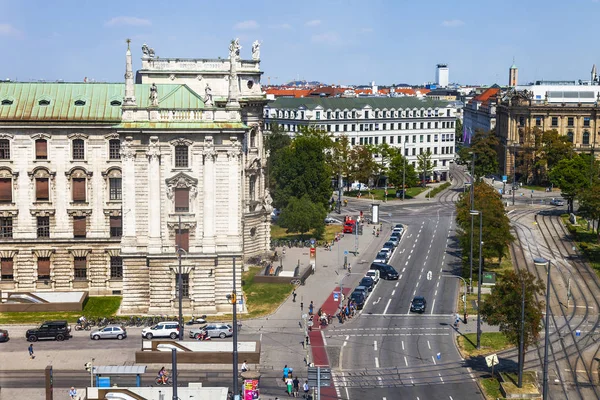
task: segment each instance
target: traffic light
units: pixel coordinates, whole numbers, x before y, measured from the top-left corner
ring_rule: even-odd
[[[237,301],[236,297],[236,293],[232,293],[230,297],[230,300],[231,304],[236,304]]]
[[[87,362],[86,364],[85,362],[85,367],[86,371],[91,372],[92,367],[92,363],[91,362]]]

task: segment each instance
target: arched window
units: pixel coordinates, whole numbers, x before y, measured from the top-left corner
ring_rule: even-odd
[[[567,134],[567,138],[570,143],[573,143],[574,139],[574,135],[572,131],[569,131]]]
[[[590,143],[590,135],[589,131],[584,131],[582,137],[582,144],[585,145],[589,145]]]

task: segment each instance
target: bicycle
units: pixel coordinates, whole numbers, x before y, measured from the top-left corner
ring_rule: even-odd
[[[163,381],[162,377],[158,377],[158,375],[155,379],[155,384],[160,385],[172,386],[173,382],[172,378],[170,375],[166,377],[165,381]]]

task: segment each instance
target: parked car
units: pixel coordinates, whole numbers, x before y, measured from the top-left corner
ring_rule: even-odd
[[[372,263],[370,267],[371,270],[378,270],[380,273],[380,277],[385,280],[397,280],[399,279],[399,275],[398,273],[391,265],[383,263]]]
[[[365,276],[371,277],[373,280],[375,285],[376,284],[379,282],[380,278],[380,272],[377,270],[369,269],[371,270],[368,270]]]
[[[358,310],[362,309],[364,306],[366,301],[366,297],[362,291],[358,291],[354,290],[350,296],[350,300],[355,302]]]
[[[159,337],[175,339],[179,337],[179,323],[176,321],[168,321],[164,322],[161,322],[152,327],[148,327],[143,329],[141,333],[142,337],[144,337],[149,340],[153,339],[155,337]]]
[[[388,241],[384,243],[383,248],[389,248],[391,252],[394,250],[395,246],[394,242]]]
[[[192,318],[190,320],[185,323],[185,325],[191,326],[192,325],[198,325],[203,326],[207,325],[206,315],[201,315],[203,316],[196,318],[198,317],[192,316]]]
[[[324,224],[339,224],[343,223],[341,221],[336,219],[332,217],[326,217],[324,222],[326,223]]]
[[[4,329],[0,329],[0,342],[5,342],[9,340],[9,335],[8,331]]]
[[[564,206],[564,201],[560,199],[553,198],[550,202],[551,205],[558,206]]]
[[[424,297],[422,296],[415,296],[412,301],[411,303],[410,310],[412,312],[417,312],[424,313],[426,309],[426,301]]]
[[[399,223],[395,225],[394,228],[395,229],[404,229],[404,225],[400,223]]]
[[[213,338],[214,337],[225,338],[233,335],[233,327],[228,324],[216,323],[212,323],[203,328],[199,328],[191,329],[189,333],[189,337],[197,339],[206,331],[209,337]]]
[[[366,300],[370,295],[369,289],[364,286],[357,286],[354,291],[360,291],[364,293]]]
[[[401,237],[404,233],[404,228],[394,228],[392,232],[392,234],[397,234]]]
[[[375,284],[373,279],[370,277],[363,277],[360,282],[359,285],[360,286],[365,286],[370,293],[373,289]]]
[[[71,337],[71,328],[66,320],[57,320],[55,321],[46,321],[37,328],[27,330],[25,336],[28,341],[34,342],[40,339],[51,339],[55,340],[60,341],[67,339]]]
[[[401,239],[402,235],[400,231],[393,231],[391,235],[391,237],[395,237],[399,240]]]
[[[380,251],[375,258],[374,262],[378,262],[385,263],[388,261],[389,257],[389,251]]]
[[[105,327],[91,332],[89,337],[94,340],[107,339],[116,339],[121,340],[127,337],[127,333],[125,328],[120,325],[109,325]]]
[[[399,237],[395,236],[391,236],[389,240],[389,241],[393,243],[395,247],[397,247],[399,243]]]

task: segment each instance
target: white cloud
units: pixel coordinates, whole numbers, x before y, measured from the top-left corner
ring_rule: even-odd
[[[327,32],[320,34],[316,34],[311,37],[312,42],[318,43],[321,44],[333,45],[338,44],[340,43],[340,39],[339,35],[335,32]]]
[[[305,25],[311,27],[313,27],[321,25],[322,21],[320,20],[309,20],[311,21],[307,21]]]
[[[135,17],[123,16],[119,16],[111,19],[104,24],[107,26],[118,26],[122,25],[133,26],[151,26],[151,20]]]
[[[4,24],[0,23],[0,36],[6,36],[21,37],[22,33],[11,25],[9,24]]]
[[[288,23],[281,23],[283,24],[279,24],[270,26],[271,28],[276,29],[288,30],[292,29],[292,25],[291,25]]]
[[[238,30],[251,30],[259,28],[259,24],[254,20],[245,20],[247,21],[242,21],[235,24],[233,28],[233,29]]]
[[[447,27],[453,28],[455,27],[459,27],[465,24],[464,23],[462,20],[461,20],[456,19],[452,20],[445,20],[442,22],[442,26]]]

